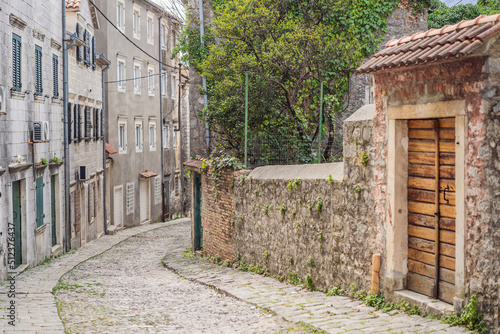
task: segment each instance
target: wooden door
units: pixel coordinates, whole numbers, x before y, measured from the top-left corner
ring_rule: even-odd
[[[408,121],[409,138],[408,159],[408,264],[407,289],[451,303],[455,294],[455,170],[455,118],[445,118],[443,119],[415,120]]]
[[[194,247],[195,250],[202,249],[203,247],[203,232],[201,220],[201,175],[198,173],[195,174],[195,178],[194,211],[195,228]]]
[[[21,214],[21,181],[12,182],[13,213],[14,231],[14,267],[16,268],[23,263],[22,250],[22,227]]]
[[[56,180],[55,179],[55,175],[52,175],[51,178],[51,224],[52,246],[54,246],[57,244],[57,240],[56,219],[56,210],[55,195],[56,193],[55,188],[55,184]]]
[[[164,197],[163,196],[164,203],[163,201],[164,211],[165,215],[164,215],[163,219],[166,220],[169,218],[169,208],[170,210],[169,203],[169,182],[170,181],[166,180],[164,182],[164,189],[163,187]]]
[[[114,188],[113,205],[113,225],[119,227],[123,226],[123,186],[119,186]]]

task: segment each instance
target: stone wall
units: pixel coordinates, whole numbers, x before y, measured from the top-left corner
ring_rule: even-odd
[[[370,164],[372,153],[372,126],[371,117],[373,108],[368,106],[345,122],[344,130],[351,135],[344,143],[346,163],[302,166],[275,166],[256,168],[248,177],[240,176],[234,182],[235,222],[234,247],[244,261],[253,265],[258,265],[272,275],[278,275],[284,278],[295,275],[304,281],[309,274],[316,288],[336,286],[347,288],[354,282],[358,288],[369,289],[371,282],[371,259],[373,254],[379,252],[382,247],[376,244],[381,226],[373,220]],[[361,161],[364,153],[369,157],[367,167]]]

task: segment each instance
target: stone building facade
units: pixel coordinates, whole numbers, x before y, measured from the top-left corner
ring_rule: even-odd
[[[125,226],[133,226],[148,222],[153,222],[182,212],[183,202],[183,179],[179,152],[189,152],[185,145],[189,136],[184,119],[190,108],[184,101],[188,93],[188,76],[179,73],[178,58],[170,59],[175,43],[180,31],[180,22],[173,16],[165,12],[156,4],[148,0],[133,1],[129,0],[100,1],[96,1],[97,19],[104,22],[109,19],[96,33],[97,40],[102,42],[97,45],[98,52],[104,52],[113,64],[107,72],[106,96],[107,116],[106,122],[108,143],[118,152],[110,158],[110,170],[108,182],[110,191],[111,230]],[[182,141],[178,129],[178,104],[179,100],[181,104],[182,130]],[[164,171],[161,170],[161,150],[164,150]],[[160,99],[163,100],[163,120],[160,114]],[[161,58],[163,75],[160,77],[159,61]],[[162,172],[165,180],[162,186],[161,179]],[[160,92],[160,79],[163,84]],[[164,201],[162,206],[162,192]]]
[[[0,278],[7,278],[7,272],[20,271],[29,266],[33,266],[62,250],[64,231],[64,184],[63,150],[62,51],[61,46],[62,14],[60,1],[7,1],[0,3],[0,51],[3,56],[0,68],[0,230]]]
[[[69,71],[68,76],[69,98],[68,102],[70,137],[69,143],[70,160],[70,204],[71,248],[79,247],[103,234],[104,230],[103,207],[103,145],[102,72],[105,67],[102,62],[102,57],[98,55],[96,47],[99,43],[95,36],[95,32],[99,29],[99,24],[94,7],[87,0],[80,1],[66,0],[66,30],[77,35],[85,42],[85,46],[71,48],[68,52]]]

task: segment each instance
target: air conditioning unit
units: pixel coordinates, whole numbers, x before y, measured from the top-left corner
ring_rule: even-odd
[[[6,109],[6,88],[4,87],[0,87],[0,114],[6,114],[7,110]]]
[[[33,122],[32,141],[35,142],[42,142],[43,140],[43,123],[38,121],[34,121],[36,122]]]
[[[88,166],[84,165],[86,166],[80,166],[79,169],[79,180],[81,181],[88,180],[89,178],[89,173]]]
[[[47,121],[45,121],[41,124],[43,124],[42,129],[42,137],[43,141],[49,141],[50,139],[50,133],[49,122]]]

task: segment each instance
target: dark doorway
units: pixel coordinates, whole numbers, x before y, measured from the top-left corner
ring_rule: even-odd
[[[195,183],[194,196],[194,225],[195,231],[194,242],[194,246],[195,250],[203,249],[203,229],[201,221],[201,175],[197,172],[194,179]]]

